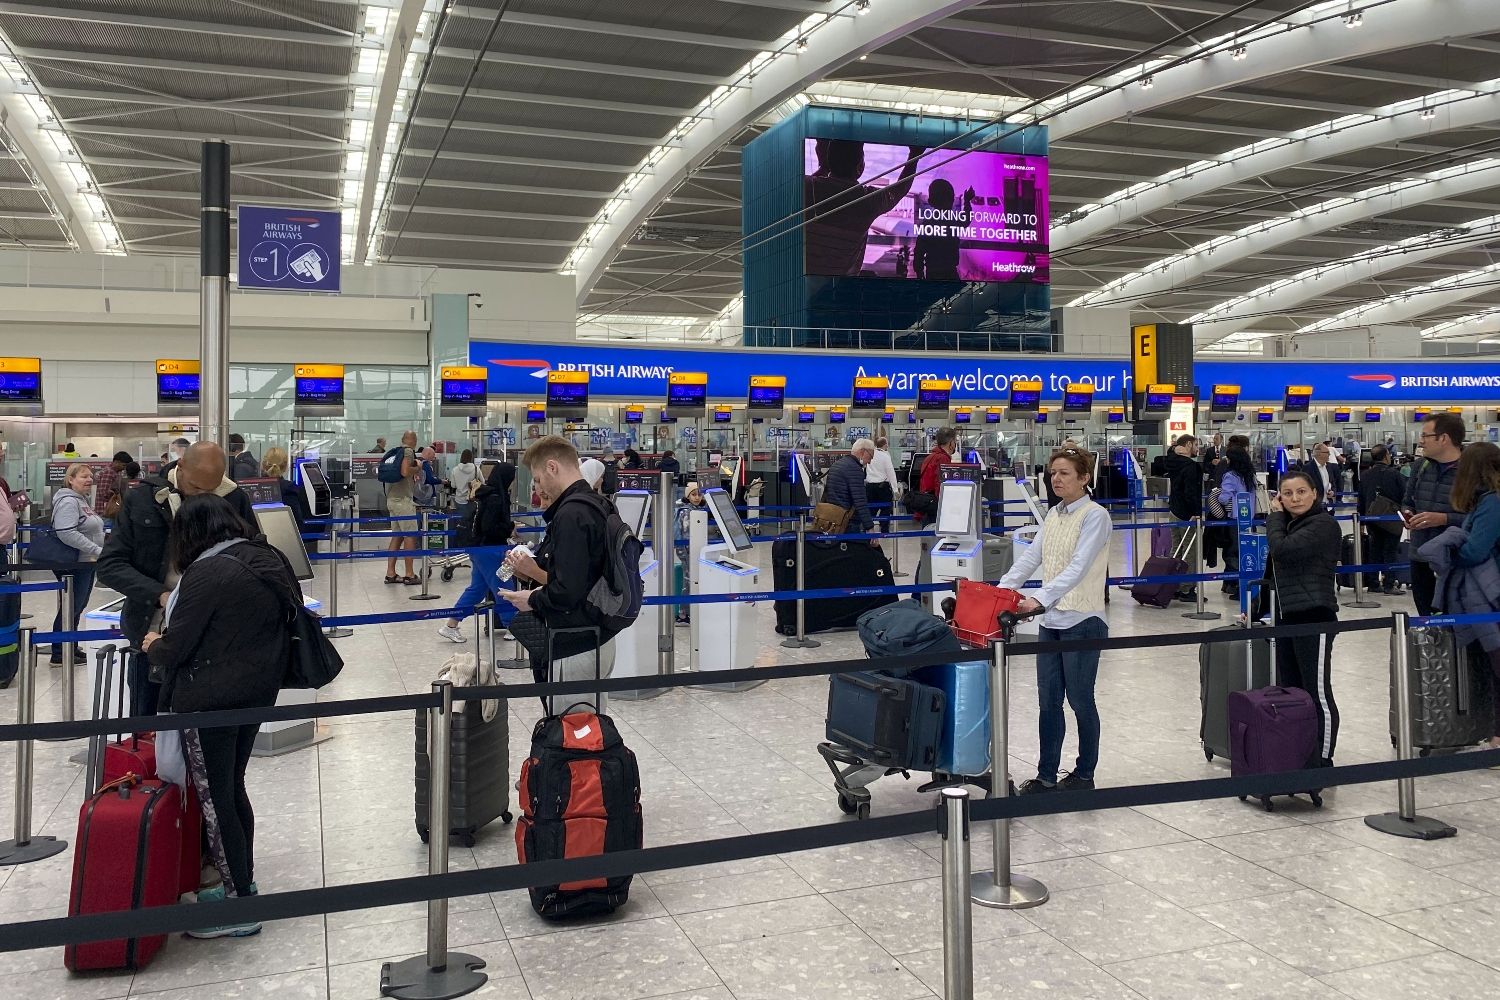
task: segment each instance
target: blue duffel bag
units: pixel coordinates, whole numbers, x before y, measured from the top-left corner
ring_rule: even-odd
[[[859,616],[856,623],[859,636],[869,657],[874,658],[905,656],[923,652],[944,651],[960,652],[962,647],[946,621],[934,615],[917,599],[905,599],[900,601],[867,611]]]
[[[969,776],[983,775],[989,772],[990,749],[989,677],[992,668],[988,661],[981,660],[926,667],[913,672],[912,678],[944,693],[945,710],[938,746],[936,770],[949,774]]]

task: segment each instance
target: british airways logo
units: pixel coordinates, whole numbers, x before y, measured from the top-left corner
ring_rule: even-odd
[[[1381,374],[1356,374],[1348,376],[1352,380],[1369,383],[1376,383],[1380,389],[1390,389],[1394,387],[1396,383],[1396,377],[1391,374],[1379,373]]]
[[[537,359],[491,359],[490,363],[503,367],[520,368],[527,368],[534,369],[529,373],[533,378],[546,379],[551,367],[549,361]]]

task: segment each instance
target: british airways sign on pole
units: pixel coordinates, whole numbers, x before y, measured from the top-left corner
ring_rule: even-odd
[[[241,288],[264,288],[337,293],[340,289],[341,218],[338,211],[318,211],[241,205],[238,211],[238,283]]]

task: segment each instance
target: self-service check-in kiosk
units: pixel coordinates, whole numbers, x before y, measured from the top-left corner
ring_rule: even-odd
[[[934,528],[936,539],[929,553],[931,579],[932,583],[947,583],[959,580],[984,581],[983,539],[979,532],[980,484],[966,479],[949,479],[940,484]],[[941,602],[949,593],[939,591],[927,594],[928,607],[936,613],[940,613]]]
[[[283,504],[266,504],[253,508],[258,528],[268,542],[287,558],[296,579],[300,582],[313,580],[315,575],[292,510]],[[331,738],[331,732],[314,719],[262,723],[256,738],[253,753],[258,756],[275,756],[311,746]],[[317,691],[309,689],[284,689],[275,701],[278,706],[311,704],[317,700]],[[304,604],[311,609],[317,603],[304,596]],[[326,481],[322,481],[326,497]]]
[[[655,615],[643,613],[615,638],[615,663],[612,677],[656,676],[658,669],[658,639]],[[658,557],[651,547],[652,536],[646,532],[654,495],[649,490],[626,490],[616,494],[614,500],[617,511],[624,522],[644,545],[639,570],[643,584],[643,594],[647,597],[660,596],[659,575],[656,571]],[[610,696],[627,700],[642,700],[662,694],[666,689],[656,688],[636,691],[612,692]]]
[[[707,675],[718,670],[752,668],[760,642],[755,632],[757,614],[754,602],[730,601],[694,605],[692,615],[692,668]],[[724,542],[704,545],[698,558],[698,585],[696,593],[707,595],[733,595],[755,593],[761,589],[758,567],[741,560],[752,549],[752,541],[728,493],[720,488],[704,491],[707,509]],[[755,681],[722,686],[731,690],[743,690],[763,682]]]
[[[331,517],[332,508],[332,490],[318,460],[310,458],[296,460],[295,467],[295,481],[305,498],[312,517],[317,518]]]

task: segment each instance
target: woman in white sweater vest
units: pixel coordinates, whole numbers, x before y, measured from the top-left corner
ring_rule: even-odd
[[[1034,542],[1020,554],[1000,585],[1018,588],[1040,568],[1043,585],[1034,598],[1028,596],[1019,608],[1023,614],[1044,610],[1040,628],[1040,641],[1103,639],[1109,635],[1104,613],[1111,520],[1107,512],[1087,494],[1093,475],[1093,454],[1078,448],[1064,448],[1053,453],[1048,462],[1049,481],[1057,503],[1048,514]],[[1020,785],[1020,794],[1062,790],[1092,789],[1099,755],[1100,720],[1094,694],[1100,656],[1098,650],[1037,654],[1040,750],[1037,776]],[[1079,753],[1073,770],[1059,780],[1058,770],[1066,729],[1063,701],[1073,709],[1078,730]]]

